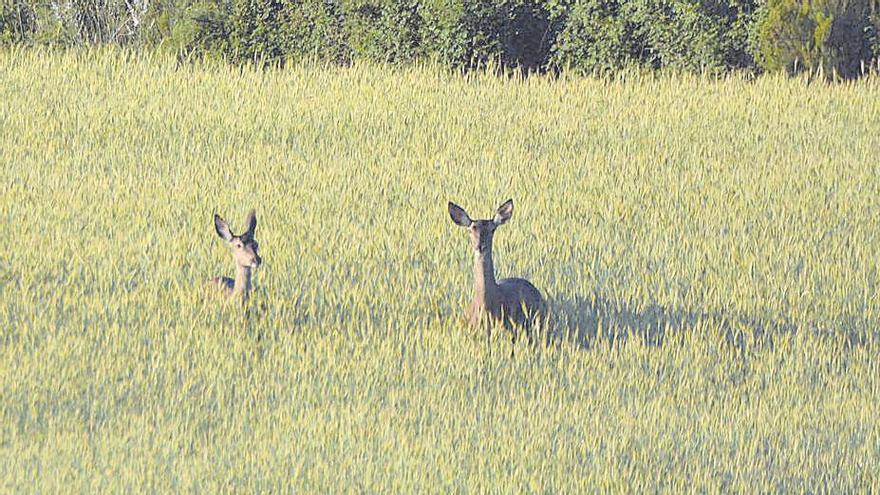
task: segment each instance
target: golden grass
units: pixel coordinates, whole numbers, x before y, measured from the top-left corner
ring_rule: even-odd
[[[878,302],[880,101],[877,80],[828,86],[775,77],[755,80],[635,76],[619,80],[465,77],[430,69],[296,67],[266,72],[226,67],[176,67],[171,60],[103,52],[6,50],[0,54],[0,221],[4,241],[0,266],[0,483],[2,491],[465,492],[843,492],[880,490],[880,383],[877,334]],[[498,338],[490,347],[461,321],[472,284],[468,240],[445,213],[448,199],[484,216],[512,196],[515,217],[495,235],[498,276],[527,276],[548,297],[555,320],[553,345],[531,350]],[[262,257],[250,318],[196,289],[207,277],[232,274],[232,259],[212,230],[212,212],[222,213],[238,229],[249,207],[257,207]]]

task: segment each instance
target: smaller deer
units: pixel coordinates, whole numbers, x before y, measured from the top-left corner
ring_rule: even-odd
[[[531,327],[535,321],[544,317],[546,310],[544,301],[538,289],[527,280],[520,278],[508,278],[496,282],[492,254],[493,235],[497,227],[505,223],[513,216],[513,200],[508,200],[497,209],[493,219],[472,220],[464,209],[450,201],[447,208],[454,223],[468,229],[474,252],[474,298],[466,314],[469,323],[474,326],[485,325],[490,337],[492,320],[501,322],[512,331],[514,342],[517,337],[516,326],[521,326],[526,332],[530,342],[533,341]]]
[[[218,215],[214,214],[214,223],[217,234],[228,243],[231,249],[236,268],[234,279],[226,277],[215,277],[210,281],[210,285],[220,288],[228,296],[240,296],[243,302],[247,302],[251,286],[252,269],[257,268],[263,262],[258,254],[258,244],[253,235],[257,224],[255,210],[250,210],[245,221],[247,228],[246,232],[240,235],[234,235],[225,220]]]

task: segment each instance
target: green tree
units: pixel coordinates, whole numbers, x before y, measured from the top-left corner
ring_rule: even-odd
[[[756,25],[756,57],[761,67],[767,71],[783,70],[794,73],[804,70],[823,73],[829,76],[836,74],[845,77],[852,77],[860,74],[862,63],[872,58],[872,30],[871,15],[877,6],[871,4],[877,0],[769,0],[762,8]]]
[[[557,64],[587,72],[601,72],[617,70],[627,65],[637,65],[652,68],[665,67],[688,70],[722,69],[751,66],[752,60],[747,48],[748,24],[752,19],[753,5],[751,0],[575,0],[571,6],[564,28],[558,38],[553,59]]]

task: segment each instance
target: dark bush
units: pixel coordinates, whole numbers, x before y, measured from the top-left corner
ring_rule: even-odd
[[[437,23],[434,29],[440,35],[434,37],[436,46],[432,51],[442,55],[443,60],[453,66],[469,68],[483,66],[494,61],[504,67],[516,67],[526,71],[538,71],[548,67],[552,47],[561,24],[559,15],[555,15],[550,2],[514,0],[491,2],[483,2],[475,0],[466,0],[444,6],[452,16],[446,17],[445,22]]]
[[[836,74],[846,78],[860,74],[862,65],[876,56],[875,18],[876,6],[870,0],[768,0],[761,10],[755,29],[758,63],[766,70],[783,70],[794,73],[804,70],[824,73],[827,77]]]
[[[351,59],[343,26],[344,20],[341,4],[332,0],[213,0],[175,6],[173,15],[169,4],[165,6],[164,21],[173,48],[185,55],[221,57],[234,62],[254,62],[264,64],[274,64],[306,58],[323,59],[342,64]]]
[[[353,0],[345,3],[343,28],[348,37],[348,45],[353,57],[393,63],[406,63],[422,57],[423,51],[422,33],[423,25],[419,2],[414,0]]]
[[[615,0],[575,1],[568,13],[564,27],[558,35],[553,55],[553,61],[557,66],[588,72],[602,72],[613,71],[632,63],[638,62],[642,57],[646,43],[632,22],[624,17],[621,4]]]
[[[285,32],[285,51],[288,59],[301,59],[305,58],[323,60],[341,64],[350,62],[352,57],[344,26],[345,19],[343,7],[340,1],[334,0],[289,0],[285,8],[284,22],[282,28]]]
[[[23,0],[8,0],[0,4],[0,45],[7,44],[27,42],[31,39],[36,28],[36,13],[33,5]]]
[[[747,50],[748,28],[754,6],[750,1],[730,0],[708,1],[680,0],[577,0],[571,6],[564,28],[558,38],[554,51],[553,61],[560,66],[573,68],[587,72],[603,72],[631,65],[659,68],[664,67],[692,70],[705,70],[748,67],[753,62]]]

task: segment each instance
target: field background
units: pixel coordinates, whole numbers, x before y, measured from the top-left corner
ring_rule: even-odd
[[[878,339],[880,262],[880,88],[876,79],[832,86],[770,76],[752,80],[630,74],[620,79],[517,79],[456,75],[437,69],[291,67],[268,72],[228,67],[176,66],[173,60],[112,51],[0,51],[0,373],[0,491],[110,491],[484,492],[683,491],[880,491],[880,343]],[[552,345],[531,349],[499,338],[488,346],[479,333],[464,326],[462,315],[472,291],[471,257],[466,234],[447,217],[449,199],[484,219],[506,198],[514,198],[514,217],[495,234],[496,274],[528,277],[545,294],[553,310]],[[199,288],[207,277],[233,274],[232,258],[213,230],[211,215],[219,211],[240,231],[244,213],[256,207],[262,257],[249,319]]]

